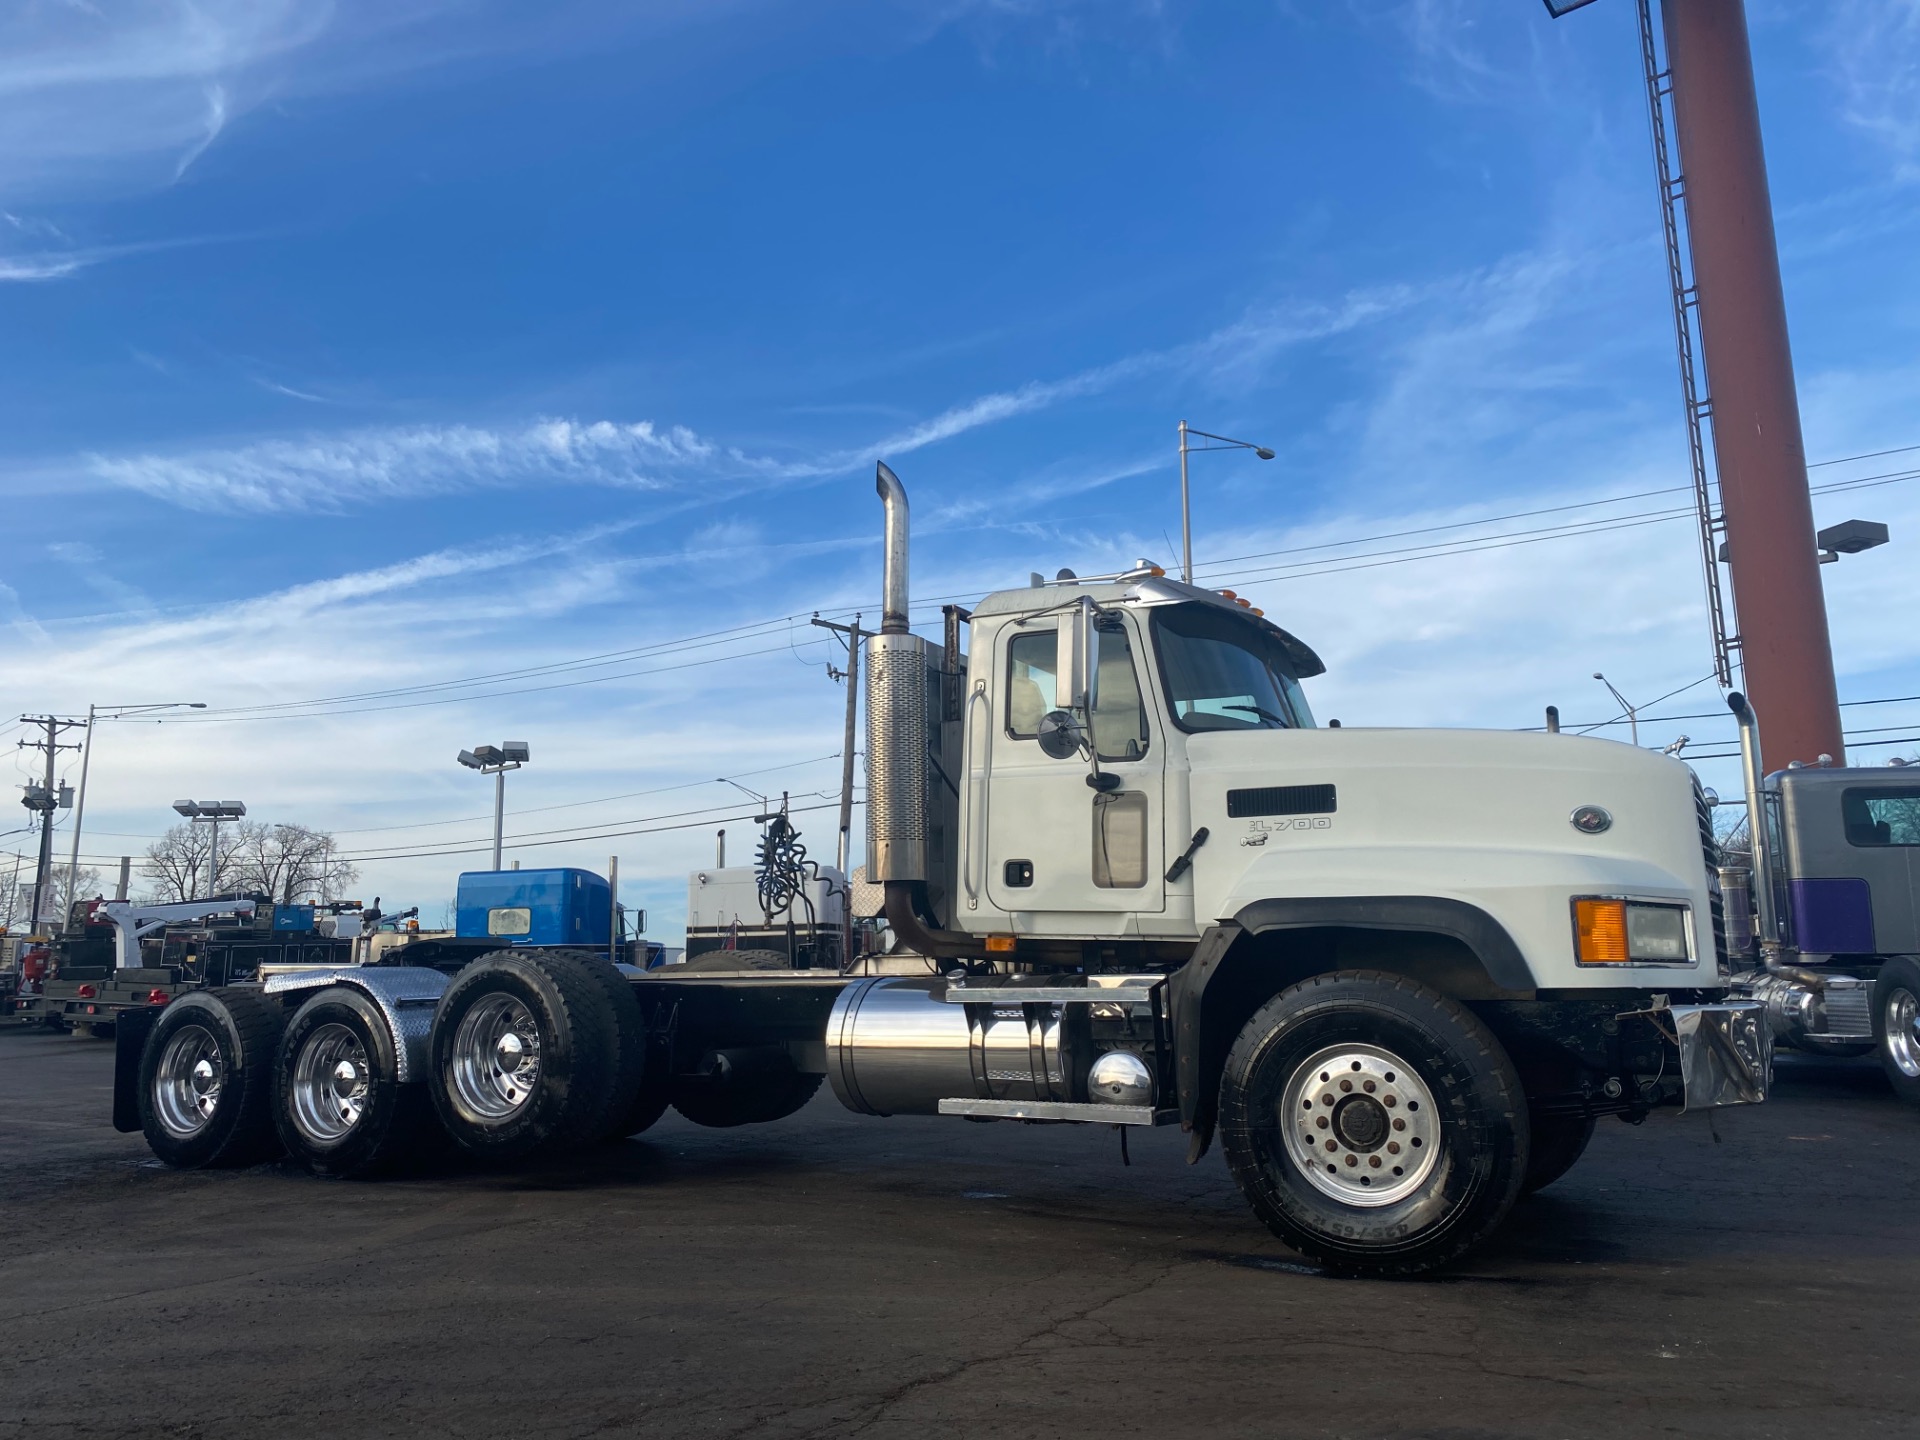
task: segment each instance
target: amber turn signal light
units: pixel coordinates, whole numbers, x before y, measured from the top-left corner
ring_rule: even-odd
[[[1014,937],[1010,935],[991,935],[986,938],[985,947],[989,953],[1012,953],[1016,947],[1016,942]]]
[[[1630,959],[1628,942],[1625,901],[1610,899],[1580,899],[1575,902],[1575,920],[1578,960],[1584,964],[1606,964],[1627,963]]]

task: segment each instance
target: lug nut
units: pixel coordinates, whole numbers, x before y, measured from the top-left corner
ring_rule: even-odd
[[[1353,1087],[1350,1079],[1344,1078],[1339,1083],[1339,1089],[1343,1092],[1351,1092]]]
[[[1390,1108],[1397,1105],[1397,1097],[1390,1093],[1384,1097],[1383,1104]]]
[[[1371,1168],[1379,1168],[1382,1163],[1381,1159],[1377,1154],[1369,1157],[1368,1163]]]
[[[1349,1153],[1345,1158],[1345,1163],[1350,1167],[1357,1166],[1357,1157]]]
[[[1368,1093],[1372,1093],[1376,1091],[1376,1083],[1370,1079],[1363,1082],[1363,1089]]]
[[[1329,1120],[1325,1115],[1316,1117],[1315,1124],[1318,1128],[1325,1130],[1329,1125]]]
[[[1389,1154],[1399,1154],[1401,1147],[1397,1141],[1389,1141],[1386,1148]]]

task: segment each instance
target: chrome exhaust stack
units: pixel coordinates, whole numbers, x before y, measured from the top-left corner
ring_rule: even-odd
[[[1763,1002],[1774,1035],[1803,1048],[1853,1044],[1872,1035],[1866,1004],[1870,993],[1857,978],[1824,974],[1789,962],[1796,952],[1783,933],[1776,902],[1777,863],[1767,822],[1758,720],[1743,694],[1732,691],[1726,700],[1738,723],[1750,849],[1749,895],[1753,927],[1762,968],[1730,978],[1735,993]]]
[[[909,508],[904,486],[884,462],[876,464],[876,489],[886,511],[882,631],[867,641],[868,698],[867,719],[867,879],[886,884],[924,882],[927,878],[926,755],[928,743],[928,690],[926,644],[909,630]]]

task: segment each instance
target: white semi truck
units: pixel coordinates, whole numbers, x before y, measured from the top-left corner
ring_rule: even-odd
[[[708,1126],[767,1122],[795,1112],[823,1083],[857,1113],[1182,1128],[1196,1162],[1216,1140],[1256,1215],[1293,1248],[1335,1270],[1411,1274],[1457,1259],[1491,1233],[1521,1194],[1552,1182],[1579,1158],[1599,1118],[1763,1100],[1772,1040],[1761,1002],[1730,998],[1712,830],[1700,786],[1679,761],[1618,744],[1558,735],[1317,727],[1299,683],[1324,669],[1311,649],[1233,596],[1174,581],[1146,563],[1101,580],[1070,577],[991,595],[969,614],[951,606],[938,644],[909,629],[907,495],[889,468],[878,466],[885,521],[884,625],[868,642],[868,878],[883,885],[894,973],[726,968],[725,956],[648,972],[617,965],[609,950],[560,945],[435,953],[411,945],[376,965],[282,974],[189,997],[122,1029],[115,1119],[176,1165],[238,1163],[280,1145],[319,1174],[366,1173],[411,1153],[428,1127],[472,1154],[505,1162],[645,1129],[670,1105]],[[490,933],[523,935],[540,920],[517,912]]]

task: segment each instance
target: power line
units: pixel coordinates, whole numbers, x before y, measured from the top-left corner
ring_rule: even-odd
[[[625,671],[579,680],[384,705],[361,702],[436,694],[495,683],[614,666],[639,657],[668,655],[702,644],[737,643],[763,637],[804,617],[799,613],[598,654],[445,681],[332,696],[230,707],[170,722],[177,724],[234,723],[251,719],[320,718],[435,706],[549,691],[694,668],[777,653],[790,645],[730,652],[680,664]],[[1548,514],[1620,504],[1635,499],[1685,491],[1689,487],[1666,487],[1603,499],[1531,510],[1229,558],[1208,564],[1216,579],[1238,579],[1243,583],[1337,573],[1502,548],[1662,522],[1693,514],[1692,506],[1606,517],[1502,535],[1474,537],[1222,574],[1219,567],[1248,560],[1305,553],[1503,523]],[[1818,494],[1920,478],[1917,470],[1836,482],[1811,488]],[[1822,467],[1918,449],[1917,445],[1816,462]],[[975,591],[919,602],[914,609],[925,609],[944,600],[972,599]]]

